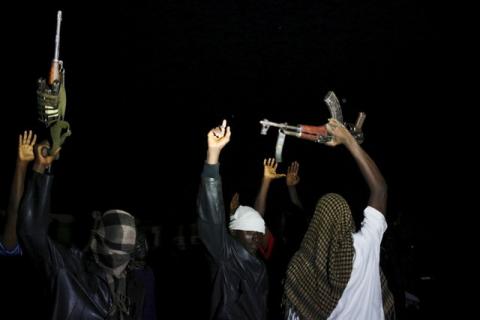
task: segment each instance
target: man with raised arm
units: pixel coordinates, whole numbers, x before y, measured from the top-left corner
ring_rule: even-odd
[[[0,256],[17,256],[22,254],[22,250],[18,243],[17,234],[17,219],[20,202],[24,192],[25,179],[28,165],[34,158],[34,146],[36,142],[37,136],[30,131],[25,131],[23,135],[19,134],[19,140],[18,149],[15,172],[14,173],[6,216],[6,221],[4,229],[3,238],[0,242]]]
[[[337,194],[330,193],[325,195],[318,201],[314,215],[300,247],[290,262],[287,271],[284,295],[286,318],[290,320],[325,319],[345,319],[374,320],[393,319],[394,315],[393,297],[388,289],[387,284],[380,267],[380,245],[387,226],[384,216],[387,202],[387,185],[382,175],[374,162],[345,127],[335,119],[331,119],[327,125],[328,132],[334,139],[326,144],[330,146],[344,145],[351,153],[368,185],[370,192],[368,203],[363,213],[364,217],[360,230],[356,232],[350,208],[345,199]]]
[[[256,255],[258,247],[265,232],[265,223],[260,214],[252,208],[240,205],[231,217],[228,230],[225,221],[226,217],[223,199],[222,185],[219,170],[219,157],[222,150],[230,141],[231,131],[224,120],[222,125],[209,131],[207,157],[204,167],[197,201],[199,236],[206,247],[210,257],[210,267],[213,289],[211,300],[211,319],[230,319],[234,320],[253,319],[266,320],[266,302],[268,287],[268,283],[265,265]]]
[[[87,249],[66,248],[52,240],[47,233],[48,228],[53,175],[48,172],[60,149],[54,150],[51,155],[42,155],[42,148],[50,147],[48,143],[41,143],[35,147],[35,159],[32,176],[27,187],[20,206],[18,226],[18,234],[24,253],[44,275],[47,282],[50,319],[129,320],[139,320],[143,318],[145,290],[142,282],[135,278],[134,274],[127,268],[134,256],[136,240],[136,232],[135,217],[123,210],[109,210],[99,216],[92,231],[92,237]]]

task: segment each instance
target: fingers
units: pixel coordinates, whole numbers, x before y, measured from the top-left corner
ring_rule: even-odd
[[[298,174],[299,168],[299,163],[296,161],[294,161],[293,164],[295,173]]]
[[[232,200],[236,201],[237,203],[239,200],[239,192],[235,192],[232,198]]]
[[[29,130],[28,133],[25,129],[24,133],[19,135],[19,145],[24,145],[33,146],[36,142],[37,138],[36,134],[35,133],[34,135],[32,130]],[[32,140],[32,136],[33,134],[33,138]]]
[[[276,162],[275,158],[265,158],[263,162],[265,170],[265,176],[272,178],[279,178],[284,177],[287,175],[285,174],[278,174],[276,171],[278,167],[278,163]]]
[[[336,125],[331,123],[328,123],[326,124],[327,132],[331,134],[334,133],[334,129],[335,130],[337,126]]]
[[[265,158],[263,163],[264,165],[264,166],[272,168],[273,170],[277,170],[276,169],[278,165],[278,163],[276,163],[275,158]]]
[[[239,194],[237,191],[233,196],[230,203],[232,207],[233,206],[237,206],[239,202]]]
[[[339,128],[337,127],[344,128],[345,128],[344,124],[343,124],[336,119],[334,118],[330,118],[328,123],[326,125],[327,131],[330,133],[335,133],[335,129]]]
[[[46,149],[41,149],[43,158],[45,158],[49,163],[53,162],[61,150],[61,147],[58,147],[53,153],[49,154],[48,153],[48,147],[42,146]]]
[[[213,129],[212,130],[213,135],[218,139],[223,137],[226,136],[230,136],[231,134],[229,125],[227,128],[227,121],[224,119],[222,122],[221,126],[219,126]]]
[[[294,161],[288,168],[288,174],[297,175],[298,175],[299,167],[299,163],[296,161]]]
[[[231,136],[231,131],[230,126],[227,126],[226,128],[226,132],[225,137],[229,140]]]
[[[273,158],[269,158],[267,163],[269,167],[274,167],[274,165],[275,163]]]
[[[26,144],[28,136],[28,134],[26,130],[25,130],[22,136],[21,135],[22,139],[20,143],[23,145]]]
[[[277,165],[274,158],[268,158],[267,163],[268,166],[273,168],[276,169]]]
[[[48,146],[44,145],[38,145],[37,148],[38,155],[42,158],[46,158],[48,155]]]
[[[37,136],[38,135],[34,134],[32,142],[31,141],[30,146],[34,146],[37,140]]]
[[[331,140],[325,143],[325,145],[329,146],[334,147],[340,144],[339,142],[334,139]]]
[[[239,199],[239,193],[237,192],[235,192],[230,202],[230,214],[232,215],[234,214],[236,209],[238,208],[240,204]]]
[[[339,122],[336,118],[330,118],[329,120],[329,124],[336,126],[340,126],[343,127],[343,124]]]
[[[222,137],[223,135],[222,131],[220,127],[217,127],[213,129],[212,128],[211,133],[212,133],[214,137],[218,139]]]

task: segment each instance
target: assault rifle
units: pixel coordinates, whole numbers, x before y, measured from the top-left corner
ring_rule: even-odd
[[[37,93],[37,102],[39,115],[39,119],[46,127],[50,129],[50,136],[52,143],[51,148],[42,148],[42,156],[50,155],[62,145],[67,137],[71,135],[70,126],[68,122],[64,120],[66,108],[65,73],[63,65],[63,61],[59,59],[60,43],[60,32],[62,17],[62,12],[58,10],[57,15],[54,56],[50,67],[49,76],[47,80],[40,78],[38,82]]]
[[[278,135],[276,145],[276,162],[282,162],[282,153],[285,137],[287,135],[319,143],[325,143],[332,140],[332,136],[327,133],[326,125],[312,126],[314,125],[290,125],[287,123],[276,123],[265,119],[259,122],[262,124],[261,134],[266,135],[270,127],[274,127],[278,128]],[[360,112],[354,125],[343,121],[342,109],[337,97],[333,91],[329,91],[323,100],[328,106],[331,118],[334,118],[346,127],[360,144],[364,139],[362,128],[366,115],[364,112]]]

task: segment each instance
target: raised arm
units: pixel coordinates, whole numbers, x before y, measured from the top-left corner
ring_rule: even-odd
[[[231,134],[230,128],[226,126],[226,121],[224,120],[221,126],[210,130],[207,136],[208,142],[207,158],[203,169],[201,182],[197,200],[198,216],[198,228],[200,238],[213,258],[218,261],[222,259],[227,240],[228,234],[225,222],[225,212],[221,179],[219,172],[219,158],[222,148],[229,142]]]
[[[58,153],[59,149],[52,156],[42,157],[41,150],[46,144],[35,145],[35,153],[34,172],[28,184],[20,205],[17,229],[24,253],[32,257],[35,262],[44,266],[47,272],[52,272],[52,264],[59,262],[57,252],[47,235],[49,219],[50,201],[50,196],[53,179],[53,176],[44,173],[45,169],[49,167]]]
[[[276,179],[281,178],[287,176],[284,174],[277,174],[276,170],[278,166],[274,158],[264,159],[264,174],[262,180],[261,186],[255,202],[255,210],[259,212],[262,217],[264,216],[266,209],[266,201],[271,182]]]
[[[370,189],[370,195],[368,204],[385,215],[387,196],[387,186],[383,177],[376,164],[358,143],[348,130],[340,123],[336,119],[331,119],[327,125],[328,132],[333,135],[334,139],[326,144],[332,146],[343,144],[350,152],[356,161],[358,166]]]
[[[20,201],[24,192],[25,178],[28,164],[34,159],[34,153],[33,148],[36,142],[37,136],[32,134],[31,129],[29,132],[25,131],[23,135],[19,135],[19,140],[16,164],[16,166],[13,178],[7,211],[6,222],[4,232],[3,244],[7,250],[14,250],[17,245],[17,235],[16,230],[18,213]]]
[[[240,205],[240,201],[239,194],[238,192],[235,192],[230,202],[230,213],[229,211],[230,216],[232,216]]]
[[[230,140],[231,132],[230,128],[227,124],[226,120],[223,120],[222,125],[218,127],[211,129],[207,135],[208,139],[208,146],[206,163],[210,165],[214,165],[218,164],[218,162],[221,151]]]
[[[296,161],[294,161],[288,168],[287,172],[286,181],[290,198],[293,204],[297,206],[298,208],[303,209],[303,205],[298,195],[296,186],[297,186],[300,181],[300,178],[298,173],[300,164]]]

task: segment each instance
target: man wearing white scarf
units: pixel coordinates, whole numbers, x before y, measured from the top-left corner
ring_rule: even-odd
[[[230,218],[229,226],[230,230],[234,230],[253,231],[265,234],[265,224],[264,220],[258,212],[254,209],[250,207],[246,206],[239,206],[235,212]]]
[[[199,235],[210,256],[210,269],[212,280],[211,319],[266,320],[268,283],[265,265],[256,255],[265,231],[265,222],[258,212],[249,207],[240,206],[231,217],[228,230],[225,224],[225,210],[223,200],[222,185],[219,170],[219,158],[220,152],[229,141],[231,133],[224,120],[221,126],[211,130],[208,134],[208,144],[207,159],[203,170],[198,199],[198,221]]]

